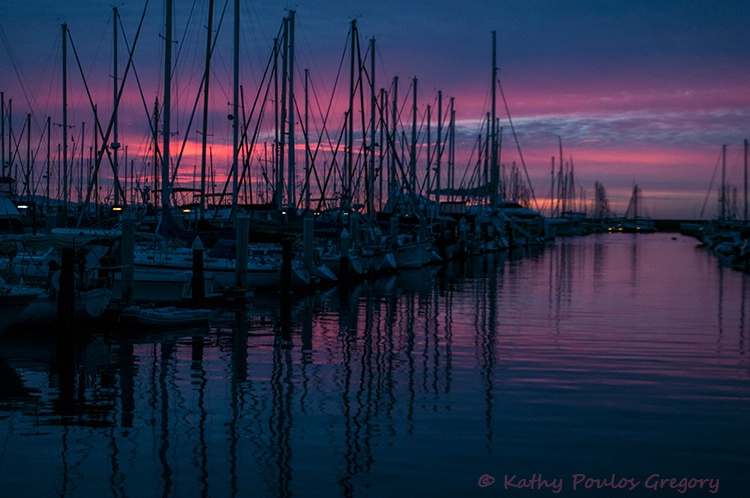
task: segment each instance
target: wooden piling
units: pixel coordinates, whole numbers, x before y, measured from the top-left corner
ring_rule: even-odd
[[[277,345],[286,348],[292,348],[291,329],[291,314],[291,293],[292,275],[293,247],[294,239],[287,237],[282,239],[282,256],[280,304],[280,336],[277,336]]]
[[[197,308],[203,307],[205,299],[204,255],[204,247],[200,237],[196,237],[192,244],[192,290],[191,295],[192,305]]]
[[[292,279],[292,261],[294,257],[293,252],[293,247],[294,239],[288,237],[282,239],[282,253],[281,276],[281,287],[282,299],[291,293]]]
[[[303,235],[304,261],[308,268],[312,268],[315,266],[314,259],[314,217],[311,212],[304,217],[303,226]]]
[[[467,234],[468,230],[467,223],[468,223],[465,217],[462,217],[459,221],[458,237],[459,247],[459,257],[464,258],[468,255],[467,238]]]
[[[398,233],[399,225],[398,214],[393,213],[390,218],[390,231],[391,249],[395,252],[398,245]]]
[[[122,216],[121,264],[121,299],[125,305],[130,305],[134,299],[134,255],[135,223],[136,219],[135,215],[130,209],[126,209]]]
[[[245,289],[247,285],[248,250],[249,246],[249,216],[243,212],[237,214],[235,223],[236,229],[236,273],[235,284],[238,289]]]
[[[57,305],[57,313],[58,331],[61,336],[60,338],[66,341],[69,340],[72,333],[72,324],[73,314],[75,307],[75,248],[67,247],[61,248],[61,263]]]
[[[75,387],[75,353],[73,321],[75,302],[75,248],[65,247],[61,249],[61,262],[57,307],[56,356],[56,364],[59,386],[59,412],[66,414],[72,411],[74,405]]]
[[[344,228],[340,237],[340,276],[339,281],[342,286],[348,285],[349,279],[349,269],[350,263],[349,259],[350,237],[350,233]]]

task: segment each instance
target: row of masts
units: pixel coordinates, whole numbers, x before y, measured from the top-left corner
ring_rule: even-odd
[[[426,139],[419,144],[418,79],[412,79],[411,138],[400,132],[399,77],[395,76],[389,89],[376,90],[375,38],[369,42],[370,69],[365,71],[361,56],[356,21],[351,21],[348,107],[345,116],[344,158],[339,177],[340,185],[339,207],[345,210],[353,209],[361,199],[367,214],[397,208],[398,202],[412,210],[419,210],[421,193],[436,204],[456,193],[455,156],[455,108],[451,97],[448,112],[444,112],[442,91],[437,94],[437,139],[432,141],[432,107],[427,105]],[[133,162],[127,159],[127,147],[120,144],[118,109],[125,81],[118,68],[118,9],[113,8],[113,109],[106,132],[101,127],[94,103],[93,146],[89,147],[89,165],[84,166],[86,122],[82,123],[78,142],[70,133],[73,127],[68,118],[68,41],[72,41],[66,24],[62,24],[62,123],[54,123],[61,128],[62,139],[57,151],[58,187],[55,194],[51,181],[54,164],[51,147],[52,118],[47,118],[45,127],[47,147],[46,171],[43,175],[47,200],[56,195],[65,207],[72,203],[75,153],[81,154],[77,188],[79,202],[100,201],[100,167],[106,153],[112,169],[112,184],[106,198],[116,205],[136,202],[142,196],[126,195],[127,185],[134,189],[143,183],[136,178]],[[278,210],[320,207],[325,191],[316,200],[312,195],[316,164],[310,137],[307,69],[304,77],[305,99],[303,120],[298,119],[295,91],[295,11],[290,11],[283,21],[281,39],[274,44],[274,58],[281,57],[280,95],[275,100],[278,107],[273,152],[273,200]],[[167,0],[164,46],[164,80],[162,102],[155,101],[153,116],[153,191],[155,204],[159,194],[162,208],[170,207],[176,172],[172,172],[171,136],[172,48],[175,42],[172,32],[173,0]],[[492,32],[492,105],[487,117],[484,150],[485,170],[481,180],[489,187],[489,205],[496,207],[500,199],[525,197],[521,189],[507,188],[522,184],[520,170],[513,169],[511,182],[501,170],[499,155],[502,133],[497,114],[497,88],[496,35]],[[2,176],[14,176],[23,180],[21,196],[34,197],[41,179],[33,172],[36,157],[31,142],[31,114],[27,115],[25,130],[27,158],[19,173],[11,171],[16,161],[22,162],[19,153],[21,148],[12,131],[12,104],[0,91],[0,147]],[[248,150],[241,141],[247,139],[247,121],[240,118],[239,49],[239,1],[235,0],[232,123],[231,206],[240,204],[241,182],[249,182],[249,175],[240,174],[240,155]],[[213,3],[209,5],[205,66],[202,84],[203,116],[198,200],[201,217],[207,212],[209,199],[208,126],[211,56],[215,42],[213,26]],[[578,209],[572,156],[566,163],[560,138],[558,170],[552,157],[550,200],[550,217],[556,217]],[[722,175],[719,193],[719,219],[739,217],[736,194],[726,184],[726,148],[724,144],[722,152]],[[297,191],[298,180],[296,126],[302,122],[305,165],[301,191]],[[748,200],[747,143],[746,139],[742,219],[748,220]],[[418,145],[426,147],[427,163],[421,184],[418,172]],[[602,205],[594,210],[603,211],[604,187],[597,186],[594,200]],[[362,114],[362,137],[356,137],[355,116]],[[365,108],[365,79],[369,82],[369,113]],[[125,155],[125,175],[121,170],[121,148]],[[362,157],[355,153],[356,143],[361,143]],[[448,158],[447,176],[443,170],[445,154]],[[366,166],[358,172],[358,161],[362,158]],[[329,168],[339,168],[334,155]],[[360,174],[364,179],[364,188],[358,183]],[[157,126],[161,120],[161,144]],[[369,114],[369,125],[365,125],[365,114]]]
[[[438,205],[442,200],[456,196],[455,151],[455,117],[454,98],[450,99],[447,112],[443,107],[443,91],[437,93],[437,139],[432,141],[432,106],[427,106],[427,141],[419,141],[418,79],[412,79],[411,138],[399,132],[399,77],[394,76],[391,89],[375,89],[375,38],[369,41],[370,73],[363,68],[356,20],[351,25],[348,107],[345,117],[344,155],[339,177],[340,187],[339,207],[345,210],[357,208],[361,199],[367,214],[404,207],[415,211],[423,208],[422,196]],[[274,57],[281,57],[281,78],[273,83],[282,91],[277,98],[276,136],[273,151],[273,201],[279,210],[320,207],[326,193],[319,183],[320,199],[312,196],[315,159],[309,135],[308,73],[305,69],[304,141],[305,155],[304,181],[298,193],[296,126],[298,122],[295,90],[295,14],[292,10],[283,20],[281,41],[275,41]],[[118,109],[128,71],[121,75],[118,65],[118,10],[114,8],[112,93],[114,105],[107,129],[103,130],[92,102],[95,117],[94,136],[88,168],[83,167],[85,123],[81,125],[79,188],[78,201],[100,203],[100,163],[108,156],[112,171],[112,187],[107,198],[116,205],[125,205],[146,198],[132,194],[126,195],[127,187],[144,189],[145,183],[135,176],[132,160],[128,176],[127,146],[121,146]],[[171,208],[176,171],[172,171],[172,125],[171,120],[172,92],[173,0],[167,0],[164,42],[164,81],[161,105],[156,98],[151,123],[153,145],[153,200],[164,208]],[[239,1],[235,0],[232,121],[232,163],[228,178],[231,182],[231,206],[240,204],[241,181],[249,181],[249,175],[240,174],[240,155],[253,149],[241,142],[247,140],[249,121],[240,118],[239,49]],[[73,166],[76,143],[69,135],[71,126],[68,121],[68,42],[71,38],[66,24],[62,24],[62,139],[58,162],[59,199],[66,208],[72,201],[71,179],[76,175]],[[208,209],[209,178],[207,128],[212,50],[214,45],[212,0],[209,6],[205,66],[201,90],[203,94],[203,120],[201,140],[199,213],[204,216]],[[492,105],[488,120],[487,141],[489,204],[495,208],[502,197],[500,168],[498,164],[500,127],[496,111],[496,35],[492,32]],[[11,108],[2,94],[2,175],[9,175],[13,159],[6,161],[5,118]],[[28,156],[24,176],[24,194],[30,198],[36,195],[32,158]],[[51,177],[51,121],[48,117],[47,134],[47,199],[54,197],[49,184]],[[421,181],[418,172],[418,145],[427,149],[427,166]],[[366,82],[369,82],[369,127],[365,122]],[[27,126],[27,154],[32,155],[30,117]],[[355,115],[362,116],[361,138],[356,135]],[[120,148],[125,150],[125,175],[122,170]],[[334,155],[328,168],[339,168]],[[133,45],[129,50],[128,69],[132,62]],[[356,144],[361,144],[361,154],[355,154]],[[68,148],[74,142],[73,155]],[[448,167],[443,171],[446,155]],[[366,165],[360,170],[360,159]]]
[[[723,143],[721,155],[721,183],[719,188],[718,203],[719,220],[738,219],[737,198],[736,188],[730,188],[727,184],[727,166],[726,162],[727,156],[727,145]],[[743,202],[742,221],[750,221],[748,217],[750,209],[748,166],[749,148],[750,148],[748,139],[744,139],[743,166]]]

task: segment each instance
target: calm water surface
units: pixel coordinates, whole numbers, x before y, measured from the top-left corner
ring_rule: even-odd
[[[365,283],[344,293],[332,290],[296,300],[282,311],[276,298],[257,296],[246,310],[219,312],[209,328],[144,334],[93,325],[94,340],[79,347],[71,367],[57,355],[54,340],[15,334],[0,339],[0,495],[4,497],[50,496],[184,497],[327,496],[745,496],[750,486],[750,277],[722,267],[692,239],[664,234],[634,236],[617,234],[562,240],[538,254],[517,258],[502,254]]]

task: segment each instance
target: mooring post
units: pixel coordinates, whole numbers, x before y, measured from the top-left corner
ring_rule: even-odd
[[[395,254],[397,250],[398,244],[398,232],[399,226],[398,215],[394,213],[390,218],[390,231],[391,249]]]
[[[348,285],[349,277],[349,268],[350,264],[349,259],[350,235],[349,231],[345,228],[344,228],[340,236],[340,265],[339,269],[340,273],[340,282],[342,286]]]
[[[461,258],[466,257],[468,252],[467,243],[467,222],[465,217],[462,217],[459,221],[458,237],[459,245],[459,252]]]
[[[304,218],[303,223],[303,236],[304,258],[305,265],[309,268],[316,266],[314,262],[314,217],[312,213],[307,213]]]
[[[235,286],[240,289],[245,289],[247,285],[248,250],[249,246],[249,216],[243,212],[239,212],[236,217],[236,270]]]
[[[277,336],[277,345],[287,349],[292,346],[291,331],[291,314],[291,295],[292,275],[293,247],[294,239],[286,237],[282,239],[282,255],[281,278],[280,301],[280,336]]]
[[[67,247],[61,248],[61,263],[59,284],[57,306],[57,313],[58,331],[60,335],[59,339],[67,342],[71,339],[72,331],[72,321],[75,304],[75,248]]]
[[[194,307],[199,308],[204,305],[205,295],[204,261],[204,247],[200,237],[196,237],[192,244],[192,303]]]
[[[294,238],[282,238],[282,253],[281,276],[281,286],[282,300],[291,294],[292,278],[292,261],[294,257],[293,252],[293,248]]]
[[[134,299],[134,252],[135,226],[136,216],[130,209],[126,209],[122,216],[121,264],[121,300],[126,305],[130,305]]]
[[[353,213],[349,216],[350,222],[350,244],[355,245],[360,242],[359,235],[359,214]]]
[[[73,406],[75,378],[75,353],[72,321],[74,313],[75,299],[75,248],[65,247],[61,249],[61,262],[57,307],[57,326],[56,346],[57,368],[59,379],[59,386],[60,408],[63,413],[67,413]]]

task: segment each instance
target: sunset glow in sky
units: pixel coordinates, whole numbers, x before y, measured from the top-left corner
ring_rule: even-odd
[[[352,19],[356,19],[366,71],[370,71],[369,39],[376,38],[376,87],[391,90],[394,76],[399,76],[400,130],[411,134],[411,80],[417,78],[420,145],[418,171],[426,169],[426,109],[431,106],[433,143],[435,139],[438,91],[442,91],[444,111],[453,97],[456,113],[457,169],[466,169],[491,102],[491,33],[496,30],[499,79],[540,208],[549,194],[551,158],[559,154],[558,137],[562,138],[564,161],[574,161],[577,188],[590,201],[597,181],[606,187],[612,209],[623,215],[634,183],[641,187],[649,216],[664,218],[709,218],[716,215],[721,147],[727,143],[727,179],[742,213],[743,140],[750,137],[750,44],[750,3],[738,1],[533,1],[383,0],[378,2],[321,0],[290,2],[241,0],[241,82],[248,115],[285,15],[295,10],[295,92],[299,108],[296,131],[298,165],[303,165],[302,117],[305,68],[309,70],[311,128],[317,141],[322,119],[331,107],[327,131],[333,141],[342,131],[349,81],[348,38]],[[113,109],[113,3],[103,0],[28,1],[1,7],[0,89],[7,105],[12,100],[12,128],[21,163],[26,161],[26,136],[21,134],[28,113],[32,115],[31,139],[35,168],[46,162],[46,118],[51,116],[53,157],[61,137],[61,23],[66,22],[104,128]],[[119,140],[128,150],[134,177],[146,184],[153,169],[149,117],[157,97],[162,101],[164,10],[163,1],[127,1],[118,6],[121,22],[118,63],[121,78],[127,63],[126,46],[132,45],[144,8],[147,15],[133,57],[136,73],[129,73],[119,115]],[[199,96],[205,51],[208,0],[175,3],[172,139],[171,153],[173,160],[188,137],[178,177],[185,185],[200,166],[202,100],[191,123],[189,115]],[[215,0],[214,31],[220,26],[212,67],[208,140],[217,179],[225,177],[231,154],[232,46],[233,1]],[[93,145],[93,115],[72,48],[68,47],[69,136],[77,154]],[[502,162],[520,161],[503,102],[498,91],[498,112],[503,130]],[[273,138],[266,125],[255,152],[260,161],[267,157]],[[270,103],[263,122],[271,123]]]

